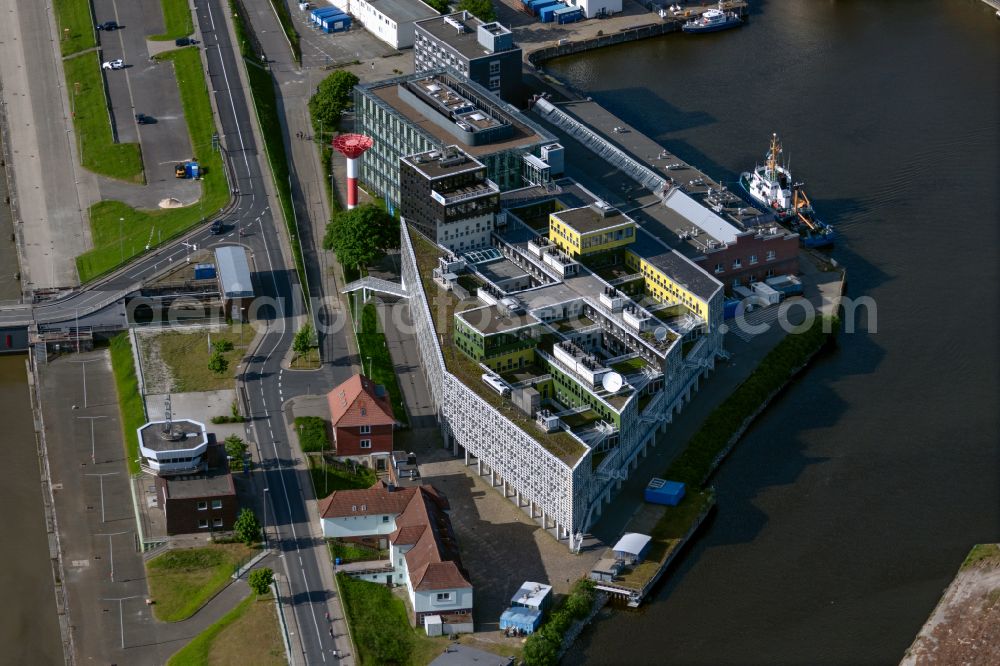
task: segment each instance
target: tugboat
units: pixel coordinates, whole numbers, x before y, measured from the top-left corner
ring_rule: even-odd
[[[834,243],[836,234],[831,226],[817,219],[810,202],[803,188],[803,183],[795,183],[787,164],[779,164],[778,157],[782,152],[781,145],[775,132],[772,136],[770,148],[764,165],[755,167],[754,171],[741,173],[740,184],[754,202],[762,205],[774,215],[776,219],[800,235],[804,246],[814,248],[830,246]]]
[[[699,16],[688,21],[683,24],[682,31],[690,33],[703,33],[719,31],[740,26],[743,22],[741,18],[734,12],[726,12],[723,8],[723,4],[720,0],[718,9],[711,9],[707,10]]]

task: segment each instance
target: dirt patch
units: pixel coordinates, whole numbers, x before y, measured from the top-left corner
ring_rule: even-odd
[[[955,578],[901,662],[901,666],[918,666],[963,664],[968,666],[1000,664],[1000,563],[994,558],[985,558],[964,567]]]

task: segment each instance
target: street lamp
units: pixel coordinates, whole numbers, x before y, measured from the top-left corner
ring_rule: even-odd
[[[263,490],[263,534],[265,546],[265,550],[268,550],[268,545],[266,529],[267,503],[268,494],[269,488],[266,486]]]
[[[121,259],[120,263],[124,264],[123,239],[123,224],[124,218],[120,216],[119,221],[119,227],[120,249]]]

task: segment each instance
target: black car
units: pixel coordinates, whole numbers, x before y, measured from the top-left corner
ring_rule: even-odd
[[[135,117],[137,124],[142,125],[154,124],[158,121],[154,118],[145,114],[135,114]]]
[[[98,30],[112,31],[117,30],[119,26],[116,21],[107,21],[97,25],[96,28]]]
[[[221,220],[217,220],[212,223],[210,228],[210,232],[214,235],[220,235],[224,232],[225,228],[224,224]]]
[[[198,42],[195,38],[183,37],[175,40],[175,45],[179,47],[197,44]]]

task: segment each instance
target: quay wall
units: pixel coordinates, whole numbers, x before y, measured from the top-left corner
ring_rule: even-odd
[[[621,30],[615,33],[599,35],[595,37],[581,40],[570,40],[565,43],[537,49],[526,54],[525,58],[528,63],[536,68],[546,61],[556,58],[624,43],[655,37],[673,32],[679,31],[681,27],[681,21],[670,20],[659,23],[651,23]]]

